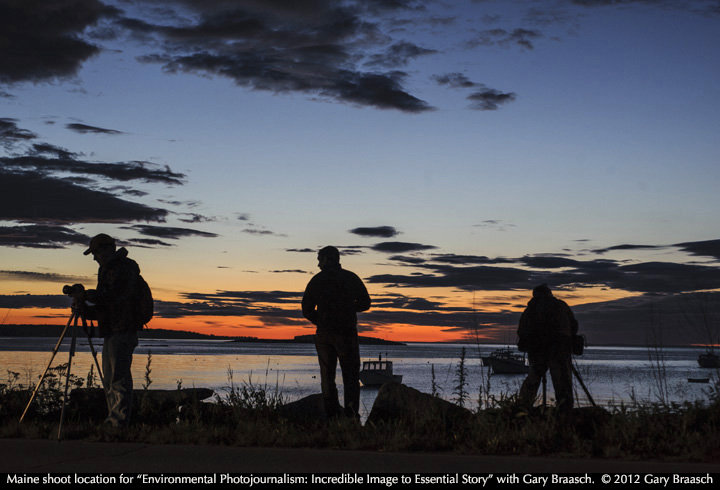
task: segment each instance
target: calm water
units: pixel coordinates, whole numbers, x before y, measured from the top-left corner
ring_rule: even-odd
[[[133,373],[136,388],[142,387],[149,358],[151,389],[174,389],[178,386],[211,388],[223,397],[232,380],[237,385],[250,382],[280,391],[287,400],[294,400],[320,391],[320,382],[314,345],[308,344],[239,343],[223,341],[193,340],[141,340],[134,357]],[[650,361],[648,349],[639,347],[588,347],[584,355],[575,358],[578,370],[596,403],[606,405],[633,401],[654,402],[660,400],[659,380],[664,379],[668,400],[677,402],[707,399],[708,384],[688,383],[688,377],[717,377],[717,370],[699,368],[696,360],[700,350],[692,348],[667,348],[663,350],[664,377],[659,375],[658,364]],[[455,399],[456,370],[463,346],[458,344],[415,343],[402,346],[361,346],[362,359],[377,359],[379,355],[394,361],[395,373],[403,375],[403,383],[426,393],[432,390],[433,367],[439,394],[446,399]],[[0,338],[0,382],[6,382],[7,371],[20,373],[20,382],[33,385],[48,364],[57,338]],[[471,408],[477,407],[480,385],[487,384],[488,368],[480,366],[479,351],[485,355],[501,345],[465,345]],[[490,375],[490,393],[496,396],[516,392],[524,379],[523,375]],[[93,363],[87,339],[78,340],[77,352],[72,365],[72,373],[84,378]],[[368,414],[377,393],[376,388],[362,388],[361,412]],[[53,367],[67,362],[70,342],[67,338],[52,363]],[[589,404],[581,386],[574,380],[580,406]],[[552,385],[548,377],[548,399],[553,398]],[[338,369],[338,388],[342,392],[341,375]]]

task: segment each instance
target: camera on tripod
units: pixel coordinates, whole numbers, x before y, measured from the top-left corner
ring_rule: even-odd
[[[86,294],[84,286],[81,284],[75,284],[71,286],[67,285],[63,286],[62,290],[63,294],[67,295],[71,297],[76,300],[81,301],[85,299]]]

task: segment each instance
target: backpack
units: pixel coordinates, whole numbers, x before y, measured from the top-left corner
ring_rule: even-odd
[[[148,284],[140,274],[138,277],[138,290],[137,292],[138,296],[136,304],[137,312],[137,317],[139,321],[140,329],[141,329],[153,318],[154,310],[154,302],[151,290]]]

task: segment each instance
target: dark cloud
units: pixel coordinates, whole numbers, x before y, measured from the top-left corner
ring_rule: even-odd
[[[466,98],[472,102],[470,108],[476,110],[497,110],[499,106],[516,100],[516,94],[512,92],[504,93],[488,87],[483,84],[474,82],[465,75],[461,73],[450,73],[442,75],[436,75],[432,77],[438,84],[458,89],[477,89]]]
[[[417,243],[399,242],[383,242],[372,246],[371,249],[379,252],[388,253],[404,253],[408,252],[428,250],[438,248],[430,245],[425,245]]]
[[[13,247],[56,249],[78,244],[85,245],[89,242],[90,237],[65,227],[60,226],[38,225],[28,225],[26,226],[6,226],[0,227],[0,246]],[[0,195],[0,204],[4,198]]]
[[[242,230],[243,233],[259,236],[272,236],[287,237],[287,235],[278,233],[268,230],[255,227],[253,228],[247,228]]]
[[[66,125],[67,128],[75,132],[82,134],[86,134],[90,133],[94,134],[117,135],[125,134],[123,132],[115,130],[96,127],[78,123],[72,123]]]
[[[64,275],[55,273],[50,273],[27,271],[22,271],[0,270],[0,277],[4,280],[18,280],[40,282],[67,283],[72,284],[93,281],[93,278],[85,277]]]
[[[586,304],[572,307],[579,322],[581,330],[592,344],[604,344],[657,345],[661,348],[676,345],[701,344],[716,343],[720,334],[715,326],[720,315],[720,292],[703,293],[665,294],[648,294],[624,298],[612,301]],[[709,325],[708,320],[715,323]]]
[[[214,238],[219,236],[217,234],[191,229],[165,226],[145,225],[132,225],[134,226],[125,227],[123,228],[133,230],[143,235],[164,239],[169,239],[176,240],[182,238],[195,236],[200,237]]]
[[[406,42],[401,42],[389,46],[384,53],[370,56],[370,60],[366,64],[366,66],[379,66],[387,68],[392,68],[406,65],[413,59],[418,57],[438,53],[435,50],[422,48],[412,43]]]
[[[570,268],[576,268],[580,263],[576,260],[564,257],[556,256],[526,256],[521,259],[521,262],[530,267],[534,268],[547,269]]]
[[[151,183],[160,183],[168,185],[180,185],[184,183],[185,175],[180,173],[173,172],[169,167],[163,167],[147,162],[135,161],[129,162],[103,163],[89,162],[69,157],[77,155],[67,151],[62,158],[48,158],[33,154],[27,156],[7,157],[0,158],[0,163],[6,171],[23,172],[62,173],[68,173],[100,177],[123,182],[136,181]],[[61,149],[47,145],[35,145],[34,150],[42,149],[46,152],[53,152],[57,154]]]
[[[720,268],[716,267],[687,264],[683,264],[664,262],[649,262],[619,267],[622,276],[617,280],[610,283],[612,287],[629,291],[670,293],[685,292],[707,289],[715,289],[720,288]]]
[[[490,258],[483,256],[444,254],[430,254],[422,257],[393,256],[390,260],[411,271],[406,273],[376,275],[369,278],[369,282],[396,287],[447,287],[470,291],[491,290],[525,290],[544,282],[554,288],[571,289],[590,287],[603,287],[638,293],[677,293],[720,288],[720,266],[664,262],[646,262],[627,264],[619,261],[604,259],[587,260],[583,261],[556,254],[529,256],[518,258]],[[686,252],[704,255],[714,253],[717,243],[713,241],[684,243]]]
[[[480,46],[492,46],[496,45],[505,46],[513,44],[529,50],[534,49],[533,40],[543,37],[540,31],[520,28],[510,31],[499,29],[494,29],[484,30],[477,33],[476,37],[467,43],[468,47],[473,48]]]
[[[198,316],[249,316],[259,318],[264,324],[263,328],[286,325],[305,325],[312,327],[302,316],[300,309],[302,293],[282,291],[219,291],[215,293],[186,293],[182,296],[188,301],[184,303],[156,301],[156,309],[158,316],[167,317]],[[461,307],[448,307],[437,301],[398,294],[373,295],[373,309],[360,315],[359,331],[370,332],[376,328],[391,324],[405,324],[423,326],[436,326],[440,328],[466,328],[474,322],[482,329],[491,326],[515,324],[519,314],[503,310],[496,313],[488,313]]]
[[[485,89],[473,93],[466,98],[472,102],[471,107],[472,109],[484,111],[497,110],[500,105],[506,104],[516,100],[516,94],[512,92],[508,93],[503,93],[494,89],[485,88]]]
[[[394,227],[390,226],[378,226],[376,227],[362,227],[356,228],[349,230],[349,232],[360,236],[369,237],[373,237],[390,238],[396,236],[400,233]]]
[[[614,251],[653,250],[660,250],[672,248],[677,248],[686,253],[697,256],[701,256],[712,257],[716,259],[720,259],[720,239],[680,243],[671,245],[624,244],[600,249],[594,249],[589,251],[598,254],[603,254]]]
[[[720,14],[720,3],[716,0],[687,0],[682,2],[674,0],[570,0],[570,3],[581,7],[594,8],[598,8],[611,6],[638,5],[645,5],[653,7],[659,7],[681,10],[708,16],[714,16]]]
[[[296,292],[272,291],[219,291],[215,293],[184,293],[183,297],[189,302],[156,302],[157,315],[168,318],[174,318],[186,316],[208,315],[213,316],[247,316],[280,319],[296,322],[302,319],[300,308],[302,293]]]
[[[370,10],[379,13],[379,2],[371,9],[363,2],[352,2],[342,5],[332,2],[316,1],[299,6],[286,1],[233,3],[223,2],[169,2],[165,4],[176,8],[178,21],[153,22],[149,19],[125,18],[117,24],[144,39],[155,39],[162,48],[159,52],[139,57],[140,62],[161,64],[166,72],[208,74],[230,78],[239,86],[278,93],[298,92],[351,104],[416,113],[434,109],[429,104],[410,94],[403,86],[406,74],[396,70],[410,59],[433,52],[406,42],[393,42],[366,13]],[[365,62],[387,69],[383,72],[361,71],[358,67]],[[378,52],[379,47],[383,53],[365,60],[363,53]]]
[[[193,213],[186,213],[182,216],[188,216],[184,218],[178,218],[179,221],[186,223],[196,223],[213,222],[217,220],[216,218],[204,216],[199,214]]]
[[[161,240],[155,239],[134,238],[126,241],[127,244],[143,248],[169,247],[174,246],[174,244],[166,242]]]
[[[703,256],[712,257],[716,259],[720,259],[720,238],[715,240],[680,243],[673,246],[678,247],[683,251],[696,256]]]
[[[503,290],[528,289],[541,282],[541,276],[518,268],[508,268],[485,266],[479,266],[459,267],[451,265],[427,264],[423,268],[432,270],[432,273],[416,273],[403,275],[397,274],[386,274],[376,275],[369,277],[367,282],[392,285],[399,287],[447,287],[471,291],[482,290]]]
[[[472,81],[465,75],[461,73],[449,73],[442,75],[436,75],[432,77],[438,84],[442,85],[446,85],[453,88],[473,88],[478,86],[478,84]]]
[[[118,197],[116,193],[138,196],[145,193],[125,186],[103,189],[99,182],[107,181],[161,183],[168,185],[181,185],[184,181],[184,174],[176,173],[167,168],[145,162],[102,163],[83,161],[78,153],[48,143],[34,143],[24,156],[0,157],[0,219],[8,221],[61,224],[76,223],[125,223],[135,221],[164,221],[168,213],[165,209],[155,208]],[[12,121],[4,126],[10,136],[18,134],[17,126]],[[31,240],[31,242],[21,241],[19,246],[43,246],[39,241]],[[47,246],[54,248],[63,243],[50,239]],[[19,135],[27,134],[20,130]]]
[[[43,82],[74,76],[85,61],[100,52],[100,48],[82,39],[83,32],[104,17],[111,16],[118,12],[115,8],[107,6],[97,0],[45,0],[38,2],[29,2],[17,0],[0,2],[0,50],[0,83],[35,82]]]
[[[625,250],[641,250],[645,249],[650,250],[666,248],[666,246],[650,245],[641,245],[625,244],[613,246],[601,249],[594,249],[590,251],[593,253],[600,254],[604,254],[608,252],[614,251]]]
[[[498,231],[505,231],[507,227],[515,227],[516,225],[499,220],[489,220],[485,220],[478,224],[473,227],[487,228],[494,229]]]
[[[36,134],[24,129],[18,128],[16,119],[8,118],[0,118],[0,142],[5,148],[9,149],[20,142],[25,142],[29,140],[37,138]]]
[[[76,185],[76,181],[44,176],[38,172],[12,173],[0,169],[0,220],[39,223],[47,222],[60,223],[122,223],[132,221],[163,221],[168,214],[166,210],[154,208],[145,205],[124,200],[107,193],[90,189],[84,186]]]
[[[554,8],[546,6],[540,6],[542,7],[530,8],[524,16],[524,21],[530,24],[542,26],[547,26],[556,24],[565,25],[570,25],[575,26],[578,20],[578,16],[562,8]]]
[[[405,264],[411,264],[416,265],[425,263],[427,260],[421,257],[407,256],[403,256],[399,255],[397,256],[393,256],[389,258],[389,260],[399,262]]]
[[[30,154],[35,156],[42,155],[50,155],[55,158],[67,160],[74,159],[80,156],[79,154],[70,151],[64,148],[49,144],[45,143],[39,143],[37,144],[33,144]]]
[[[431,258],[433,262],[437,262],[449,264],[466,265],[474,265],[513,264],[517,263],[518,260],[501,258],[495,258],[491,259],[485,256],[466,255],[446,254],[432,254]]]

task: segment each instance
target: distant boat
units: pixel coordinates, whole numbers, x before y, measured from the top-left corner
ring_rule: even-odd
[[[526,374],[530,371],[524,354],[517,353],[508,348],[494,350],[489,356],[481,356],[482,361],[484,366],[489,366],[494,374]]]
[[[720,368],[720,356],[713,352],[709,351],[705,353],[698,356],[698,363],[700,367],[705,368]]]
[[[707,383],[709,382],[709,378],[688,378],[688,382],[693,383]]]
[[[380,355],[378,360],[373,360],[363,361],[362,368],[359,374],[363,386],[379,386],[389,381],[401,383],[403,376],[394,374],[393,371],[393,362],[387,360],[383,361]]]

